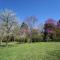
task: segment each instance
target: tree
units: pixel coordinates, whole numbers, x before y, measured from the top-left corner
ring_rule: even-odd
[[[29,16],[31,17],[27,17],[25,20],[25,21],[31,30],[32,29],[33,29],[35,25],[35,24],[38,20],[36,16]]]
[[[40,33],[43,33],[44,26],[41,22],[38,26],[38,31],[39,29]]]
[[[29,35],[30,31],[28,26],[24,21],[21,25],[20,29],[20,33],[21,37],[20,35],[22,41],[23,40],[25,43],[25,39],[27,43],[29,38],[30,33]]]
[[[55,21],[53,19],[49,19],[45,22],[44,27],[44,39],[45,41],[48,35],[50,38],[51,39],[53,39],[53,35],[55,30],[56,24],[55,26]]]
[[[56,30],[56,38],[59,38],[60,40],[60,19],[57,23]]]
[[[10,34],[12,33],[13,30],[14,32],[14,28],[17,24],[17,18],[14,12],[10,10],[6,9],[4,10],[0,13],[0,25],[1,29],[0,29],[2,32],[0,34],[2,34],[5,38],[6,36],[6,45],[8,43]]]
[[[30,31],[29,30],[29,35],[28,35],[30,39],[31,42],[32,32],[33,28],[35,28],[35,24],[38,20],[36,16],[29,16],[31,17],[27,17],[25,20],[26,25],[27,24]]]
[[[11,32],[14,33],[12,35],[14,36],[14,40],[12,41],[19,41],[20,39],[20,24],[18,24],[13,28],[15,29]]]

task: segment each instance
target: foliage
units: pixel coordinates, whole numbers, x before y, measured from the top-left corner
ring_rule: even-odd
[[[55,32],[56,30],[56,40],[57,38],[60,42],[60,19],[57,23],[57,26]]]
[[[35,42],[40,41],[45,41],[51,39],[54,41],[60,40],[60,20],[56,22],[55,20],[50,18],[51,19],[47,19],[45,23],[44,24],[44,25],[40,23],[39,22],[39,26],[37,28],[34,26],[38,25],[36,23],[38,20],[36,16],[31,16],[26,18],[23,22],[23,23],[20,24],[22,25],[19,24],[17,20],[18,20],[17,16],[16,15],[13,11],[6,9],[1,12],[0,13],[0,44],[2,44],[2,42],[6,42],[6,44],[11,41],[24,42],[30,42],[35,41],[33,42],[37,41]]]
[[[6,44],[7,44],[9,40],[9,36],[12,34],[14,33],[12,33],[14,30],[14,28],[17,24],[17,20],[16,22],[17,18],[14,12],[10,10],[4,9],[6,10],[3,10],[0,14],[0,27],[1,33],[3,37],[6,37]]]
[[[52,40],[55,33],[56,25],[54,20],[52,19],[48,19],[44,25],[44,40],[46,40],[49,36],[50,40],[51,38]]]
[[[32,31],[31,38],[32,42],[38,42],[43,40],[40,38],[42,38],[42,34],[40,33],[38,29],[33,29]]]

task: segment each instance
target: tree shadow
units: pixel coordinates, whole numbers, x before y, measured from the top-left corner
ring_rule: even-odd
[[[50,51],[48,52],[47,50],[47,54],[50,55],[46,57],[52,58],[54,59],[52,60],[60,60],[60,50],[52,50],[54,51]],[[50,56],[51,57],[49,57],[49,56]]]
[[[0,45],[0,47],[6,47],[6,45]]]

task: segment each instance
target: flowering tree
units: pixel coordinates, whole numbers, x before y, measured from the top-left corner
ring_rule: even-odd
[[[57,28],[59,28],[60,30],[60,19],[57,23]]]
[[[1,12],[0,13],[0,33],[1,31],[0,36],[4,37],[2,36],[6,37],[6,45],[9,39],[10,34],[14,31],[14,28],[17,24],[17,20],[16,22],[17,18],[14,12],[10,10],[6,9]]]
[[[57,23],[56,30],[56,35],[59,39],[60,35],[60,19]]]
[[[56,22],[52,19],[49,19],[45,22],[44,27],[44,38],[45,40],[49,33],[50,38],[53,39],[53,35],[55,28],[56,24],[55,26]]]
[[[32,30],[35,28],[35,24],[37,21],[38,20],[36,16],[29,16],[31,17],[27,17],[24,21],[28,26],[29,30],[27,36],[28,36],[30,41],[31,41],[32,34]]]
[[[28,33],[29,29],[28,30],[28,25],[27,24],[23,22],[20,28],[21,30],[21,32],[26,33]]]

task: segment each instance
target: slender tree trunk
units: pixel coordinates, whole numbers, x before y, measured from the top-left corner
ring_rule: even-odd
[[[8,45],[9,37],[8,35],[6,41],[6,47]]]
[[[2,38],[0,41],[0,46],[2,43]]]

